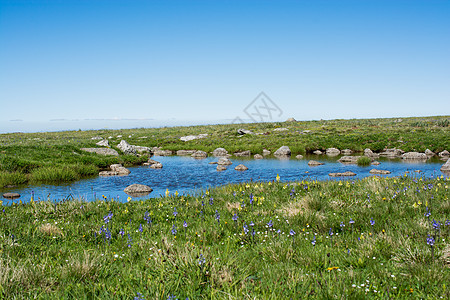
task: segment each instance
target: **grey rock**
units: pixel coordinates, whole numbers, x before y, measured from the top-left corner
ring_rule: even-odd
[[[105,139],[106,140],[102,140],[96,143],[96,145],[100,146],[109,147],[109,141]]]
[[[151,163],[150,168],[155,169],[159,169],[163,168],[163,167],[162,163],[158,162],[152,164]]]
[[[312,153],[318,155],[324,154],[323,153],[323,152],[319,150],[316,150]]]
[[[92,137],[91,140],[103,140],[103,138],[99,136],[94,136],[96,137]]]
[[[108,148],[81,148],[82,151],[90,152],[92,153],[96,153],[100,155],[108,155],[119,156],[119,154],[116,150]]]
[[[206,138],[209,135],[207,134],[201,134],[197,135],[192,135],[180,137],[180,140],[185,141],[185,142],[193,140]]]
[[[227,158],[222,157],[222,158],[219,159],[217,163],[219,165],[230,165],[233,163]]]
[[[124,192],[132,196],[141,196],[146,195],[152,192],[153,190],[149,186],[140,184],[132,184],[124,189]]]
[[[373,169],[368,172],[372,174],[386,175],[391,173],[390,171],[386,170]]]
[[[190,156],[197,159],[202,159],[207,157],[208,156],[206,152],[204,151],[199,150],[197,151]]]
[[[164,150],[158,147],[153,147],[155,148],[152,148],[153,155],[156,156],[169,156],[173,154],[174,153],[170,150]]]
[[[3,196],[4,198],[8,199],[12,199],[19,198],[20,196],[20,194],[19,193],[9,192],[8,193],[4,193]]]
[[[198,150],[179,150],[175,153],[179,156],[186,156],[191,155],[197,151]]]
[[[345,155],[349,155],[353,153],[353,151],[349,149],[343,149],[345,150],[341,150],[341,154]]]
[[[426,154],[425,153],[413,152],[408,152],[402,155],[403,160],[404,159],[411,160],[426,160],[428,158]]]
[[[141,146],[132,145],[132,146],[138,153],[142,153],[146,152],[151,153],[151,149],[149,147]]]
[[[239,129],[238,128],[237,133],[241,135],[250,134],[254,134],[252,131],[244,129]]]
[[[392,149],[386,149],[378,155],[382,156],[393,157],[398,157],[402,156],[405,152],[403,150],[394,148],[390,148]]]
[[[254,157],[254,159],[263,159],[264,157],[260,154],[255,154]]]
[[[371,149],[367,148],[364,151],[364,155],[371,158],[378,158],[379,156],[379,154],[373,152]]]
[[[362,156],[341,156],[343,157],[339,158],[338,162],[346,164],[357,164],[357,160]]]
[[[330,148],[326,149],[326,155],[331,156],[336,156],[340,154],[340,150],[336,148]]]
[[[297,122],[296,119],[295,119],[291,117],[289,118],[284,122]]]
[[[271,154],[271,151],[267,150],[268,149],[263,149],[263,156],[266,156]]]
[[[227,167],[222,165],[217,165],[217,166],[216,170],[219,171],[223,171],[227,170]]]
[[[427,149],[426,148],[425,153],[428,157],[434,156],[436,154],[434,152],[429,149]]]
[[[370,164],[375,165],[380,165],[381,163],[377,161],[374,161]]]
[[[239,171],[243,171],[248,170],[248,167],[244,166],[246,165],[241,164],[237,166],[236,165],[235,170]]]
[[[440,167],[441,172],[449,173],[450,171],[450,159],[448,159],[445,164],[443,164],[441,168]]]
[[[352,176],[356,176],[356,173],[354,173],[350,171],[346,171],[346,172],[329,173],[328,175],[331,177],[335,177]]]
[[[240,157],[246,157],[251,156],[251,151],[249,150],[245,150],[247,151],[238,152],[234,153],[235,156]]]
[[[301,154],[297,155],[296,154],[296,159],[303,159],[303,155],[299,155]]]
[[[287,128],[276,128],[272,131],[286,131],[289,129]]]
[[[218,157],[223,157],[228,156],[228,151],[226,149],[222,148],[217,148],[212,152],[213,156]]]
[[[283,146],[281,147],[274,152],[274,155],[277,156],[289,156],[291,155],[291,151],[289,147],[287,146]]]
[[[310,160],[308,163],[309,166],[317,166],[325,164],[317,161],[311,160]]]
[[[126,155],[136,155],[136,149],[129,144],[129,143],[124,140],[120,140],[122,141],[116,146]]]
[[[445,157],[443,158],[448,157],[450,156],[450,152],[446,150],[443,151],[438,154],[439,156],[440,157]]]
[[[100,173],[99,171],[99,176],[117,176],[118,174],[118,172],[114,171],[101,171]]]
[[[131,173],[131,171],[124,167],[120,164],[114,164],[110,166],[111,171],[116,172],[117,172],[117,175],[122,176],[123,176],[127,175]]]
[[[119,138],[122,138],[122,135],[118,135],[115,137]]]

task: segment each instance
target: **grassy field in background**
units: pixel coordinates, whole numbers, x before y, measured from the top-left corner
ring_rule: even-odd
[[[196,196],[182,196],[172,193],[160,198],[120,203],[109,198],[87,203],[77,201],[16,203],[1,208],[0,215],[0,298],[109,299],[114,298],[133,299],[233,299],[298,299],[308,297],[320,299],[449,299],[450,265],[450,221],[449,180],[441,177],[430,179],[403,177],[396,178],[371,177],[355,181],[309,181],[285,183],[278,178],[268,183],[254,182],[215,188]]]
[[[386,148],[396,147],[406,151],[424,151],[428,148],[436,153],[450,148],[450,116],[445,116],[393,119],[329,120],[291,122],[237,124],[181,127],[147,128],[119,130],[74,131],[39,133],[13,133],[0,135],[0,188],[7,185],[17,185],[25,183],[45,182],[50,183],[67,182],[90,176],[94,176],[114,163],[121,163],[126,166],[139,165],[147,160],[146,156],[139,157],[124,155],[107,157],[81,151],[82,147],[96,147],[97,140],[90,139],[98,136],[109,139],[110,145],[117,150],[116,145],[123,139],[134,145],[153,147],[161,147],[168,150],[201,150],[210,152],[219,147],[223,147],[231,153],[250,149],[253,154],[262,153],[264,148],[273,152],[281,146],[288,145],[294,155],[308,153],[318,149],[323,150],[331,147],[361,151],[368,148],[378,152]],[[208,137],[187,142],[180,141],[180,137],[207,133]],[[258,135],[241,135],[236,132],[240,128],[250,130],[255,133],[265,133]],[[278,128],[286,128],[286,131],[273,131]]]

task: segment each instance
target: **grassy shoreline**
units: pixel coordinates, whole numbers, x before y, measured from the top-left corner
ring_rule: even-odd
[[[316,150],[324,150],[328,148],[349,149],[360,153],[367,147],[378,153],[386,148],[399,148],[405,151],[417,151],[422,152],[428,149],[436,153],[450,148],[450,116],[436,116],[435,117],[346,120],[331,120],[219,125],[111,130],[77,131],[38,133],[16,133],[0,135],[0,188],[9,185],[42,182],[50,183],[67,182],[98,174],[99,170],[105,170],[111,164],[120,163],[126,166],[138,165],[148,160],[145,155],[139,157],[122,154],[119,149],[119,157],[98,155],[79,150],[83,148],[98,147],[92,138],[99,136],[108,140],[113,149],[117,150],[116,145],[123,139],[134,145],[150,147],[160,147],[166,150],[202,150],[208,152],[220,147],[224,148],[230,153],[248,150],[253,154],[261,154],[264,148],[272,152],[284,145],[289,146],[293,155],[310,153]],[[181,136],[207,134],[206,138],[185,142],[180,140]],[[241,136],[236,131],[241,128],[256,133]],[[282,127],[287,130],[279,131]]]
[[[354,181],[307,181],[286,183],[277,179],[268,183],[255,182],[217,187],[197,196],[167,195],[161,198],[121,203],[106,199],[90,202],[69,201],[57,203],[32,201],[28,204],[16,204],[6,207],[0,213],[0,297],[51,298],[132,298],[140,293],[144,299],[167,299],[171,294],[178,298],[243,299],[262,298],[266,299],[297,298],[307,295],[321,299],[339,295],[351,299],[449,298],[450,294],[447,286],[450,281],[450,221],[449,178],[415,179],[403,176],[395,178],[372,177]]]

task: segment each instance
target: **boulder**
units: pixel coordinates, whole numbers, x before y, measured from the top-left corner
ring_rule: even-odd
[[[263,156],[260,154],[255,154],[254,157],[254,159],[263,159]]]
[[[364,155],[371,158],[378,158],[379,156],[379,154],[374,153],[371,149],[367,148],[365,149],[364,150]]]
[[[267,150],[268,149],[263,149],[263,156],[266,156],[271,154],[271,151]]]
[[[386,175],[391,173],[390,171],[386,170],[373,169],[368,172],[372,174]]]
[[[331,156],[336,156],[340,154],[340,150],[336,148],[330,148],[326,149],[326,155]]]
[[[164,150],[159,147],[156,147],[152,148],[153,155],[156,156],[169,156],[173,154],[174,153],[170,150]]]
[[[240,157],[246,157],[251,156],[251,151],[249,150],[245,150],[247,151],[238,152],[234,153],[235,156]]]
[[[443,151],[438,154],[439,156],[440,157],[444,157],[442,158],[448,157],[450,156],[450,152],[446,150]]]
[[[108,155],[119,156],[119,154],[116,150],[108,148],[81,148],[82,152],[83,151],[94,153],[101,155]]]
[[[94,136],[96,137],[92,137],[91,140],[103,140],[103,138],[99,136]]]
[[[252,134],[254,134],[252,131],[243,129],[238,129],[237,132],[239,135]]]
[[[142,153],[146,152],[151,153],[151,149],[148,147],[143,146],[139,146],[131,145],[137,152]]]
[[[394,148],[390,148],[392,149],[386,149],[378,155],[383,156],[392,157],[390,158],[398,157],[402,156],[405,152],[403,150]]]
[[[20,196],[20,194],[12,192],[7,192],[9,193],[5,193],[4,192],[3,197],[7,199],[12,199],[19,198]]]
[[[426,148],[425,153],[428,157],[434,156],[436,154],[434,152],[429,149],[427,149]]]
[[[111,171],[117,173],[117,175],[122,176],[127,175],[131,173],[131,171],[124,167],[120,164],[114,164],[110,166]]]
[[[308,163],[309,166],[317,166],[325,164],[317,161],[311,160],[310,160]]]
[[[143,196],[148,194],[152,192],[153,190],[149,186],[140,184],[132,184],[124,189],[124,192],[132,196]]]
[[[233,163],[227,158],[222,157],[222,158],[219,159],[217,163],[219,165],[230,165]]]
[[[324,154],[323,153],[323,152],[319,150],[316,150],[312,153],[318,155]]]
[[[301,154],[295,156],[297,157],[294,158],[299,159],[303,159],[303,155],[299,155]]]
[[[413,152],[408,152],[402,155],[403,160],[404,159],[411,160],[426,160],[428,158],[426,154],[425,153]]]
[[[150,168],[155,169],[159,169],[163,168],[163,167],[162,163],[158,162],[152,164],[151,163]]]
[[[205,138],[209,135],[207,134],[201,134],[197,135],[192,135],[180,137],[180,140],[187,142],[188,141],[199,139]]]
[[[345,150],[341,150],[341,154],[345,155],[349,155],[353,153],[353,151],[349,149],[343,149]]]
[[[204,151],[199,150],[197,151],[190,156],[197,159],[202,159],[207,157],[208,156],[206,152]]]
[[[241,164],[237,166],[236,165],[235,170],[239,171],[243,171],[248,170],[248,167],[244,166],[246,165]]]
[[[228,156],[228,151],[226,149],[222,148],[217,148],[212,152],[213,156],[218,157],[223,157]]]
[[[370,164],[375,165],[380,165],[381,163],[377,161],[374,161]]]
[[[296,122],[296,119],[295,119],[291,117],[289,118],[284,122]]]
[[[100,173],[99,171],[99,176],[117,176],[118,174],[118,172],[114,171],[101,171]]]
[[[179,150],[175,153],[179,156],[186,156],[191,155],[197,151],[198,150]]]
[[[273,129],[273,131],[286,131],[289,129],[287,128],[277,128]]]
[[[221,165],[217,165],[217,166],[216,170],[219,171],[224,171],[228,168],[225,166]]]
[[[287,146],[283,146],[281,147],[277,150],[274,153],[275,156],[289,156],[291,155],[291,151],[289,147]]]
[[[100,146],[109,147],[109,141],[105,139],[103,140],[102,140],[96,143],[96,145]]]
[[[356,176],[356,173],[349,171],[347,171],[345,172],[330,173],[328,174],[330,177],[334,177],[351,176]]]
[[[338,161],[338,162],[346,164],[357,164],[357,160],[362,156],[342,156]]]
[[[450,172],[450,159],[448,159],[445,164],[443,164],[441,168],[440,167],[441,172],[448,173]]]
[[[120,140],[122,141],[116,146],[126,155],[136,155],[136,149],[129,144],[129,143],[124,140]]]

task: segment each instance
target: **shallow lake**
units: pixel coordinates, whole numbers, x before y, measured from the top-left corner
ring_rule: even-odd
[[[212,187],[229,183],[237,183],[249,181],[262,181],[266,182],[274,180],[278,173],[282,181],[315,180],[353,180],[373,175],[369,173],[372,168],[391,171],[388,177],[404,175],[407,171],[408,176],[419,177],[432,177],[444,175],[440,169],[444,162],[437,159],[431,159],[426,162],[414,162],[397,159],[378,158],[380,165],[363,167],[355,165],[345,165],[338,162],[339,157],[307,156],[301,160],[293,158],[286,160],[270,158],[260,160],[231,158],[233,165],[229,166],[227,170],[220,172],[216,171],[216,166],[208,163],[219,160],[214,157],[199,160],[190,157],[176,156],[164,157],[160,156],[152,157],[163,164],[163,169],[152,169],[146,166],[134,167],[130,168],[131,173],[127,176],[98,177],[81,180],[73,183],[61,185],[37,185],[20,188],[5,189],[1,192],[16,192],[22,195],[16,201],[28,202],[34,192],[34,199],[59,201],[64,199],[79,198],[89,201],[105,196],[123,202],[127,201],[128,196],[123,191],[127,186],[136,183],[148,185],[153,189],[153,193],[143,197],[134,197],[134,199],[158,197],[165,194],[167,188],[172,194],[177,190],[179,194],[188,193],[194,193]],[[351,171],[357,174],[356,176],[335,178],[329,176],[329,172],[344,172]],[[307,164],[310,158],[324,163],[324,165],[311,167]],[[237,171],[233,168],[242,163],[248,167],[248,171]],[[8,205],[13,201],[2,198],[4,204]],[[420,173],[414,172],[420,169]]]

